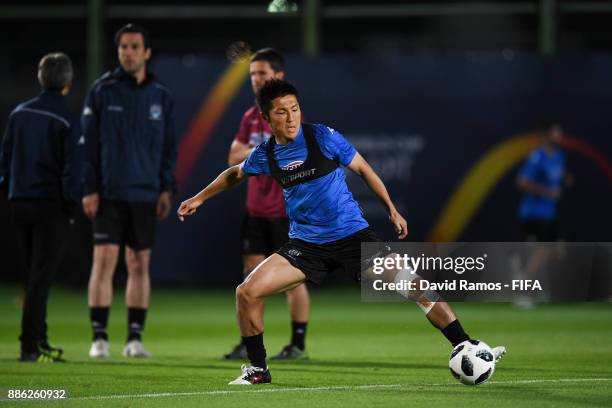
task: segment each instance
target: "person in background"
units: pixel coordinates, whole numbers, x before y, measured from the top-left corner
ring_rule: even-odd
[[[551,242],[558,240],[559,228],[557,205],[562,193],[564,182],[571,183],[571,177],[565,173],[565,155],[561,147],[561,143],[563,136],[563,130],[558,123],[552,122],[545,125],[543,143],[529,154],[528,158],[522,166],[518,174],[517,183],[518,189],[523,193],[519,207],[519,214],[522,236],[525,241],[538,241]]]
[[[263,174],[248,179],[247,186],[246,213],[244,217],[241,236],[243,244],[243,273],[244,279],[261,263],[288,240],[289,224],[286,213],[282,188],[271,176]],[[303,359],[308,357],[305,346],[305,341],[310,300],[306,283],[286,292],[291,321],[291,340],[277,355],[272,356],[272,360],[288,360]],[[252,106],[243,115],[237,135],[231,145],[228,160],[229,166],[234,166],[244,161],[256,147],[271,138],[271,128],[262,117],[257,106]],[[280,52],[272,48],[264,48],[255,52],[250,59],[250,76],[253,93],[256,95],[264,84],[271,79],[283,79],[285,74],[284,58]],[[224,355],[224,359],[247,359],[246,345],[241,341],[229,353]]]
[[[148,30],[130,23],[116,32],[115,38],[120,66],[111,72],[107,72],[95,82],[85,102],[82,119],[86,151],[84,174],[83,211],[93,222],[94,253],[88,293],[93,340],[89,353],[91,358],[101,358],[110,356],[107,327],[113,291],[112,279],[118,259],[121,244],[125,244],[125,258],[128,274],[125,298],[128,311],[128,336],[123,352],[124,357],[147,357],[151,355],[141,343],[150,296],[149,263],[154,242],[156,220],[162,220],[168,216],[175,185],[176,142],[174,132],[173,100],[168,89],[157,81],[153,74],[145,68],[151,54]]]
[[[563,188],[570,185],[573,181],[571,175],[566,172],[565,155],[561,147],[561,143],[563,139],[563,131],[560,125],[554,121],[544,125],[542,144],[531,152],[519,171],[517,179],[517,186],[522,195],[519,207],[519,216],[522,239],[527,242],[554,242],[559,240],[559,225],[558,202],[561,197]],[[520,258],[514,258],[512,265],[514,278],[535,280],[541,276],[554,253],[544,246],[533,244],[523,262]],[[536,300],[534,296],[527,294],[521,294],[516,296],[513,303],[517,306],[527,308],[533,307]],[[542,302],[548,294],[541,293],[539,298]]]
[[[77,195],[77,175],[75,161],[78,139],[80,134],[78,118],[69,111],[64,98],[70,91],[73,78],[73,68],[71,60],[66,54],[57,52],[45,55],[38,65],[38,80],[42,88],[40,95],[17,106],[10,115],[0,150],[0,189],[7,194],[17,227],[18,235],[25,252],[26,277],[20,340],[21,344],[20,362],[55,362],[62,361],[63,350],[49,345],[47,333],[46,312],[51,283],[59,267],[69,230],[69,220],[74,218]]]

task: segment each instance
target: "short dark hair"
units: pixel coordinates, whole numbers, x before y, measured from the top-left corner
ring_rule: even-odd
[[[119,46],[122,35],[128,33],[138,33],[142,35],[145,49],[151,48],[150,42],[149,33],[147,29],[141,26],[135,24],[129,23],[120,28],[116,33],[114,37],[115,45]]]
[[[38,64],[38,80],[41,86],[45,90],[61,90],[66,86],[70,86],[72,82],[74,72],[71,60],[69,56],[60,52],[55,52],[44,55]]]
[[[293,95],[298,99],[298,91],[292,84],[287,81],[278,79],[273,79],[266,82],[257,94],[256,97],[256,102],[259,109],[263,114],[268,114],[273,100],[279,97],[283,97],[289,95]]]
[[[260,61],[264,61],[269,63],[272,69],[276,72],[280,72],[285,70],[285,64],[283,55],[277,50],[273,48],[267,47],[269,48],[264,48],[257,51],[251,56],[250,62]]]

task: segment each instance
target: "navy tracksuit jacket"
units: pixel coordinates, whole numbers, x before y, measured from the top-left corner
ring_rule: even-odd
[[[82,125],[86,148],[86,153],[83,177],[83,194],[97,192],[106,199],[130,202],[156,202],[161,191],[173,191],[175,187],[176,142],[175,140],[173,102],[169,90],[155,80],[151,73],[147,73],[145,82],[138,85],[134,77],[119,68],[105,74],[95,82],[87,97],[82,115]]]

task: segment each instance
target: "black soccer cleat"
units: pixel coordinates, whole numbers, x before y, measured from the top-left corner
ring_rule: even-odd
[[[242,373],[238,378],[228,383],[228,385],[246,385],[267,384],[272,382],[272,378],[269,370],[257,367],[241,365]]]
[[[247,360],[247,353],[246,346],[242,343],[235,346],[230,353],[224,355],[223,358],[226,360]]]
[[[52,358],[62,359],[63,353],[63,349],[58,347],[54,347],[49,344],[47,340],[46,340],[39,342],[39,350],[40,350],[48,354],[48,355],[54,357]]]
[[[39,349],[38,351],[33,352],[21,351],[19,359],[20,362],[46,363],[62,363],[66,361],[62,357],[62,355],[54,351],[47,351],[43,349]]]
[[[308,354],[306,350],[302,350],[296,346],[290,344],[282,348],[280,353],[271,357],[270,360],[297,360],[308,359]]]

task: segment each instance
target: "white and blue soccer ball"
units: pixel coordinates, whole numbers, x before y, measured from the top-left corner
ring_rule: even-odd
[[[478,385],[483,383],[491,378],[495,370],[495,358],[492,349],[484,342],[477,340],[467,340],[457,345],[452,351],[449,362],[449,366],[452,376],[462,383],[468,385]]]

